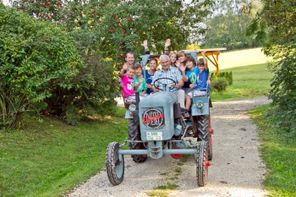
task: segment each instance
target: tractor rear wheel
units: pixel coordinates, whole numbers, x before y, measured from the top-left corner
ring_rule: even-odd
[[[142,163],[146,161],[147,159],[147,155],[131,155],[132,158],[134,162],[138,163]],[[138,143],[132,148],[135,149],[145,149],[144,145],[142,144],[144,143]]]
[[[118,153],[120,148],[119,143],[115,142],[113,142],[108,145],[106,155],[106,167],[108,178],[110,182],[112,185],[116,185],[120,184],[123,180],[124,176],[124,157]]]
[[[212,134],[213,133],[209,132],[209,136],[208,147],[208,160],[212,161],[213,156],[212,141]]]
[[[213,155],[212,142],[212,135],[209,130],[209,116],[205,115],[201,116],[197,116],[195,120],[196,121],[195,126],[196,124],[196,130],[198,138],[197,139],[198,141],[202,141],[203,140],[207,142],[208,146],[208,159],[211,160],[212,160]]]
[[[207,142],[208,142],[209,138],[209,129],[208,124],[209,126],[209,120],[207,115],[201,115],[203,116],[198,116],[197,122],[198,138],[199,140],[203,140]]]
[[[197,185],[201,187],[206,185],[208,177],[208,168],[209,164],[208,159],[208,153],[207,149],[208,147],[207,142],[203,141],[201,141],[198,147],[198,156],[196,165],[196,169]]]

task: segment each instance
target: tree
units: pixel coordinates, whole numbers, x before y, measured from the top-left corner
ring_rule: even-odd
[[[226,47],[230,50],[235,49],[255,47],[261,44],[251,37],[246,34],[247,28],[252,19],[250,13],[246,13],[245,9],[248,4],[246,0],[231,0],[233,1],[219,0],[221,1],[216,1],[212,8],[212,16],[207,19],[206,22],[207,28],[204,39],[204,47]]]
[[[31,15],[36,17],[41,18],[52,21],[58,21],[63,19],[63,14],[62,10],[63,8],[63,4],[64,4],[62,0],[11,0],[12,4],[16,7],[24,11],[25,11]]]
[[[262,0],[263,4],[263,8],[257,15],[250,26],[249,32],[254,32],[257,38],[264,42],[264,52],[274,58],[276,62],[273,64],[272,69],[274,76],[271,85],[270,97],[272,98],[274,106],[275,106],[274,113],[280,115],[279,124],[285,129],[296,135],[296,57],[296,30],[295,26],[296,22],[296,2],[293,0],[280,1],[274,0],[275,1]]]
[[[131,1],[115,0],[63,0],[61,6],[51,6],[57,4],[57,1],[51,0],[46,1],[22,0],[13,0],[14,6],[18,9],[28,13],[35,18],[49,21],[59,26],[63,26],[68,31],[70,36],[75,40],[76,46],[83,61],[83,67],[71,82],[76,85],[69,89],[55,88],[52,96],[46,99],[48,106],[47,112],[63,117],[69,122],[73,124],[81,118],[81,114],[89,115],[92,112],[110,112],[110,106],[114,106],[113,100],[118,94],[118,84],[116,78],[116,71],[120,68],[115,66],[123,60],[123,55],[127,50],[132,50],[138,54],[142,53],[141,43],[148,38],[150,45],[150,49],[155,52],[162,52],[164,39],[171,38],[174,49],[184,48],[188,42],[189,35],[193,35],[201,31],[195,24],[201,21],[203,17],[207,15],[212,1],[208,0],[203,1],[193,0],[189,3],[188,1],[162,0],[135,0]]]
[[[81,58],[76,48],[74,40],[70,37],[68,33],[61,28],[45,21],[39,21],[23,13],[18,12],[13,9],[7,8],[0,4],[0,83],[0,115],[1,113],[0,127],[5,126],[14,126],[21,114],[26,111],[38,110],[46,108],[46,104],[45,100],[55,95],[55,89],[68,90],[76,86],[72,81],[79,72],[82,66],[81,62]]]

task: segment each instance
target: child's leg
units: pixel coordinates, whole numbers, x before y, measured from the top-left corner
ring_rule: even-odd
[[[190,109],[191,103],[191,97],[188,95],[186,95],[186,105],[185,107],[188,111]]]

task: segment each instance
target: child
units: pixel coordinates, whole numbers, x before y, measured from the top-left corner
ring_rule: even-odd
[[[146,92],[148,95],[152,93],[153,92],[152,87],[152,79],[154,75],[155,71],[156,72],[158,65],[158,63],[156,59],[151,59],[149,62],[149,70],[146,70],[146,82],[147,88]]]
[[[176,66],[177,56],[177,52],[175,51],[171,51],[169,54],[169,55],[171,62],[171,66],[174,67],[178,67]]]
[[[186,68],[186,75],[184,76],[183,77],[184,82],[190,82],[190,88],[194,87],[194,86],[197,82],[199,73],[199,69],[196,67],[196,63],[193,57],[192,56],[188,56],[185,62]],[[190,110],[191,102],[191,97],[193,96],[190,97],[191,92],[186,95],[185,109],[187,110],[187,113],[183,114],[185,115],[185,118],[189,118],[189,114],[188,111]]]
[[[208,84],[210,84],[209,74],[209,70],[208,67],[203,58],[200,58],[199,60],[198,67],[200,72],[198,76],[198,81],[199,79],[198,84],[199,88],[207,88]]]
[[[144,78],[142,72],[143,74],[143,72],[142,68],[140,64],[135,64],[134,68],[135,72],[134,81],[134,87],[135,91],[140,93],[141,96],[144,96],[146,92],[147,86],[146,87],[146,82]]]
[[[131,103],[132,100],[135,100],[134,87],[133,88],[134,82],[134,72],[135,72],[133,67],[132,66],[128,66],[127,69],[121,69],[121,83],[123,95],[125,105],[127,108],[127,105]]]

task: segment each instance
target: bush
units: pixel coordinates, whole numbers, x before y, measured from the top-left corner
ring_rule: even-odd
[[[221,72],[219,73],[219,77],[221,77],[227,79],[228,83],[228,85],[232,85],[233,83],[233,75],[232,71],[228,72]],[[211,73],[211,79],[216,79],[215,73]]]
[[[272,81],[271,86],[270,96],[275,106],[273,113],[275,113],[282,118],[278,120],[278,126],[282,127],[282,129],[295,135],[296,135],[296,44],[290,48],[287,48],[285,52],[286,57],[278,62],[272,66],[272,70],[274,74]]]
[[[25,111],[30,110],[37,110],[43,109],[47,106],[45,99],[63,95],[56,95],[56,90],[69,90],[74,87],[73,80],[78,74],[82,64],[81,59],[74,42],[68,34],[57,26],[48,22],[37,20],[15,10],[10,8],[7,8],[0,4],[0,79],[1,81],[0,86],[2,97],[1,116],[7,118],[1,120],[0,125],[15,124],[16,116]],[[5,112],[7,108],[11,108],[10,113]]]
[[[228,85],[228,83],[227,79],[223,77],[218,77],[220,78],[217,78],[213,80],[212,80],[211,84],[211,88],[216,91],[219,92],[225,91]]]

